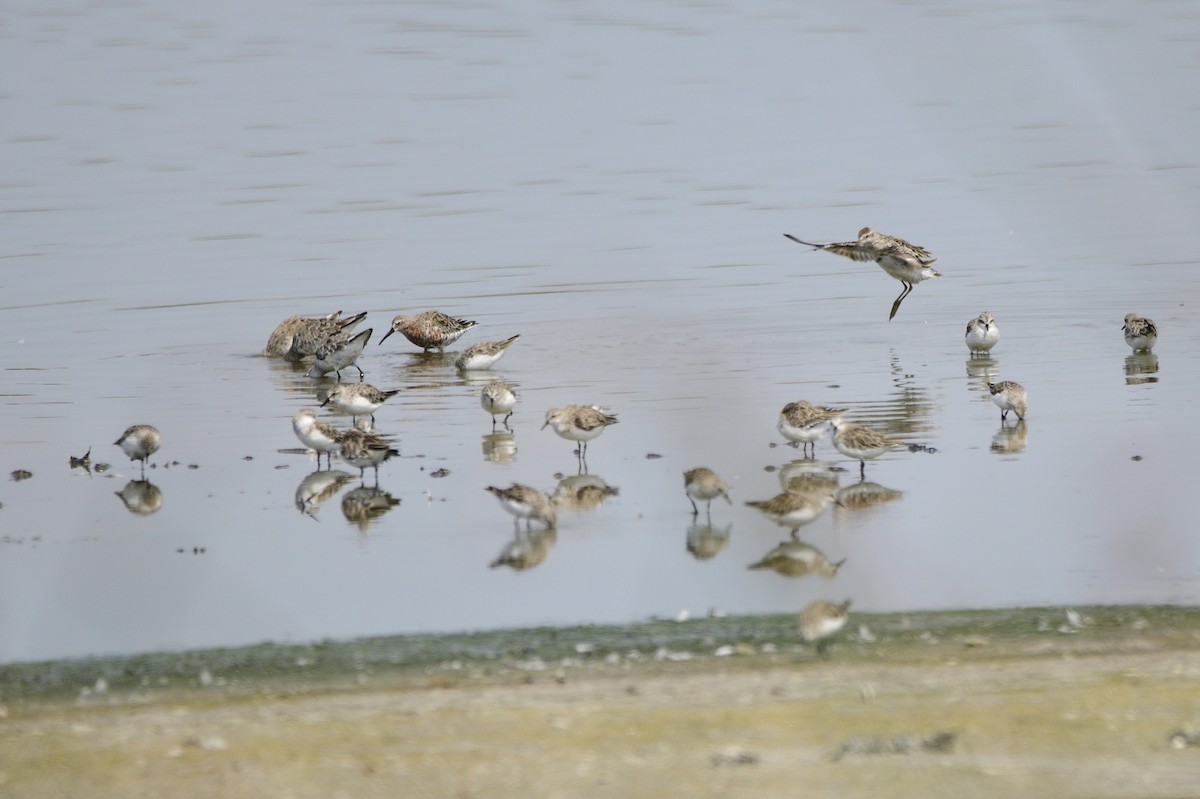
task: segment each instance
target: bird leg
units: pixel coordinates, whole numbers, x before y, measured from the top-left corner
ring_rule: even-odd
[[[889,321],[895,316],[903,300],[911,291],[913,287],[909,282],[902,281],[904,288],[894,302],[889,315]]]

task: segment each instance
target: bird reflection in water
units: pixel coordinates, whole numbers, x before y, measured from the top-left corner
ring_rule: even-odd
[[[803,577],[816,574],[829,579],[836,576],[840,567],[845,563],[845,558],[832,563],[825,554],[815,547],[798,539],[783,541],[767,553],[758,561],[748,566],[749,570],[772,570],[787,577]]]
[[[320,505],[337,494],[347,483],[351,482],[356,478],[351,474],[341,470],[327,470],[316,470],[305,477],[296,488],[294,499],[295,505],[301,513],[315,519]]]
[[[694,522],[687,527],[686,538],[687,551],[697,560],[707,560],[712,558],[728,545],[732,527],[731,523],[721,527],[712,525],[707,519],[704,523]]]
[[[140,479],[138,480],[130,480],[122,489],[114,494],[119,497],[127,510],[137,515],[149,515],[157,512],[162,507],[164,500],[161,490],[149,481]]]
[[[497,558],[488,565],[493,569],[506,566],[516,571],[524,571],[540,565],[556,542],[557,532],[552,528],[518,529],[514,532],[514,538],[505,547]]]
[[[1137,351],[1125,358],[1124,365],[1124,370],[1126,377],[1126,384],[1132,385],[1158,382],[1157,374],[1159,367],[1158,356],[1149,351]]]
[[[904,495],[902,491],[887,488],[875,482],[860,480],[860,482],[839,489],[837,493],[837,500],[839,505],[848,509],[861,509],[901,498]]]
[[[1005,454],[1018,454],[1025,450],[1027,442],[1027,429],[1025,420],[1018,420],[1014,426],[1007,426],[1002,422],[1001,428],[993,437],[990,449],[992,453]]]
[[[609,485],[598,475],[583,474],[561,478],[550,499],[557,507],[577,511],[593,510],[601,506],[609,497],[618,495],[620,489]]]
[[[809,458],[793,460],[779,467],[778,472],[781,488],[785,491],[800,493],[822,490],[836,490],[838,486],[839,474],[844,471],[843,467]]]
[[[987,390],[987,383],[996,381],[999,377],[1000,371],[999,361],[984,353],[983,355],[972,355],[966,362],[967,388],[973,394],[980,393],[982,401],[990,399]]]
[[[360,486],[348,492],[342,497],[341,506],[342,513],[349,523],[357,526],[360,532],[367,533],[371,524],[401,502],[401,501],[377,486],[368,487]]]
[[[482,449],[484,460],[493,463],[508,462],[515,459],[518,450],[513,432],[493,432],[482,437]]]

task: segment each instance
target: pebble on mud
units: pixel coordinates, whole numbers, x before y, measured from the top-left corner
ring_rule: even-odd
[[[714,752],[710,757],[711,764],[715,767],[753,765],[758,764],[760,760],[758,753],[740,746],[731,745]]]

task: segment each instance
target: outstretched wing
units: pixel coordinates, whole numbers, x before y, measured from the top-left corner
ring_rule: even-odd
[[[823,250],[859,261],[876,261],[876,251],[861,246],[858,242],[849,242],[825,244],[821,244],[804,241],[790,234],[784,233],[785,237],[800,244],[811,247],[817,250]]]

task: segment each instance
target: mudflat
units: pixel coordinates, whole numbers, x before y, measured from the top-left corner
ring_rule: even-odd
[[[620,627],[520,630],[457,636],[415,636],[302,646],[274,646],[0,666],[0,796],[41,797],[326,797],[931,796],[1194,797],[1200,784],[1200,610],[1169,607],[1106,607],[854,616],[823,658],[797,641],[791,616],[665,621]]]

